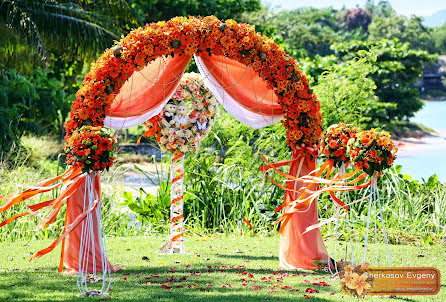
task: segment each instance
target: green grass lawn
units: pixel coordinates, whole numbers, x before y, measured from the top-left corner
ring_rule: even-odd
[[[88,300],[137,301],[259,301],[263,300],[280,301],[290,301],[303,300],[305,294],[318,301],[356,301],[356,299],[345,295],[340,291],[340,282],[331,278],[329,274],[304,271],[278,271],[278,237],[242,237],[220,236],[203,238],[197,237],[186,237],[187,255],[158,255],[158,249],[163,243],[164,236],[121,238],[107,238],[109,257],[112,263],[126,268],[114,274],[109,297],[83,298]],[[11,243],[0,243],[0,301],[72,301],[81,300],[76,285],[76,276],[57,274],[57,268],[60,250],[57,249],[52,253],[30,263],[28,261],[32,253],[49,245],[51,240],[29,242],[20,241]],[[395,266],[434,266],[442,273],[446,272],[446,245],[438,244],[424,248],[402,245],[390,246]],[[367,297],[368,300],[417,301],[446,301],[445,284],[442,280],[442,289],[437,296],[402,296],[393,298]],[[374,258],[374,246],[370,244],[370,259]],[[312,285],[321,281],[327,282],[331,286]],[[307,288],[318,289],[317,293],[306,293]],[[168,278],[172,279],[168,289],[161,287],[168,282]],[[384,246],[379,246],[380,253],[384,253]],[[145,255],[150,260],[142,260]]]

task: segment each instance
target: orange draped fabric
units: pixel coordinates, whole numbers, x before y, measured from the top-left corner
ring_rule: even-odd
[[[200,54],[199,57],[218,85],[222,89],[241,106],[249,111],[268,116],[275,115],[283,115],[283,110],[278,102],[277,96],[272,89],[268,88],[266,82],[258,76],[257,72],[246,66],[238,62],[223,56]]]
[[[140,71],[134,73],[124,84],[121,88],[119,93],[111,105],[110,110],[107,115],[113,117],[126,117],[139,116],[155,109],[161,105],[164,101],[172,95],[178,85],[185,70],[191,58],[191,54],[172,57],[160,57],[151,62]]]
[[[64,266],[66,270],[66,273],[71,274],[77,273],[79,268],[79,257],[80,241],[82,228],[82,224],[79,224],[63,239],[60,263],[59,268],[59,272],[62,272]],[[80,185],[80,187],[67,199],[67,207],[65,221],[65,225],[69,225],[74,222],[75,219],[84,212],[83,205],[84,205],[85,187],[85,182]],[[94,238],[96,266],[96,272],[102,272],[101,259],[101,255],[99,245],[99,239],[97,220],[95,211],[92,212],[93,218]],[[100,195],[100,177],[98,173],[95,178],[95,189],[99,197]],[[88,271],[89,273],[93,272],[92,251],[90,251],[88,267]],[[121,268],[112,266],[108,263],[112,273],[117,271]]]
[[[279,259],[280,259],[280,266],[285,269],[294,269],[298,268],[307,269],[315,269],[314,260],[328,259],[328,254],[321,234],[319,229],[314,229],[304,234],[307,228],[318,223],[318,217],[317,200],[314,200],[308,207],[292,214],[290,219],[281,228]],[[292,161],[289,174],[296,177],[307,175],[316,168],[316,158],[311,159],[308,155],[303,160],[300,172],[299,168],[303,154],[297,155],[293,154],[293,159],[300,157]],[[286,191],[284,211],[288,209],[291,201],[298,199],[300,193],[291,191]],[[298,181],[287,181],[287,188],[291,190],[299,190],[305,184]],[[318,190],[318,185],[314,185],[310,190],[314,191]]]

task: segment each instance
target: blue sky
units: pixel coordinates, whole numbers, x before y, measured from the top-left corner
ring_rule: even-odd
[[[390,0],[392,7],[400,14],[409,16],[413,14],[421,16],[428,16],[438,11],[446,8],[446,0]],[[271,4],[273,7],[277,5],[284,9],[294,9],[294,8],[310,6],[320,8],[332,6],[337,9],[341,8],[344,6],[348,8],[356,7],[357,5],[364,6],[365,0],[260,0],[266,4]],[[380,0],[375,0],[376,4]]]

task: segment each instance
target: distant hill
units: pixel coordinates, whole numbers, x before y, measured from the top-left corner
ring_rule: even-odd
[[[428,16],[424,17],[424,21],[423,24],[428,27],[437,27],[443,25],[445,22],[446,24],[446,9],[438,11],[437,12],[430,16]]]

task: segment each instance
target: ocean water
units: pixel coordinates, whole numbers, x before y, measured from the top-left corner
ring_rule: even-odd
[[[438,132],[440,136],[431,136],[422,138],[419,143],[403,145],[399,147],[400,149],[396,163],[403,166],[402,173],[409,174],[415,179],[421,180],[423,179],[427,180],[431,175],[436,174],[442,182],[446,182],[446,102],[429,102],[425,102],[424,106],[410,121],[422,124]]]

